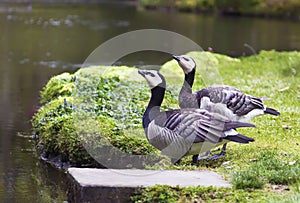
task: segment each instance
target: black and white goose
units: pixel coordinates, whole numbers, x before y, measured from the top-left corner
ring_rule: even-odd
[[[194,108],[179,109],[166,111],[161,111],[160,107],[163,101],[166,87],[166,83],[164,78],[157,70],[139,70],[138,72],[146,79],[151,89],[151,97],[143,116],[143,127],[147,138],[150,144],[162,151],[162,154],[169,156],[174,161],[180,160],[184,156],[193,155],[193,164],[197,163],[198,159],[198,154],[201,154],[214,147],[231,141],[246,144],[255,140],[238,133],[235,129],[242,127],[256,127],[251,124],[233,121],[217,113],[211,113],[204,109]]]
[[[208,87],[196,92],[192,93],[192,88],[194,81],[196,68],[196,64],[194,60],[190,57],[185,55],[179,56],[173,55],[173,58],[178,62],[179,66],[183,69],[185,76],[183,85],[179,94],[179,104],[180,108],[199,108],[208,110],[209,112],[213,112],[218,113],[226,117],[230,120],[244,122],[249,122],[253,118],[260,115],[266,114],[277,115],[281,114],[274,109],[266,107],[263,102],[263,99],[242,93],[241,91],[235,88],[228,86],[216,86]],[[210,158],[212,160],[218,159],[226,154],[226,144],[224,144],[220,154],[215,155]],[[199,159],[208,157],[210,153],[209,150],[204,157],[199,157]]]

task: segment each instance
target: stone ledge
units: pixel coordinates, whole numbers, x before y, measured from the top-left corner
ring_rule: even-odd
[[[201,186],[230,187],[232,186],[218,174],[211,171],[190,171],[168,170],[149,170],[127,169],[103,169],[81,168],[68,168],[68,175],[69,187],[68,192],[69,202],[126,202],[130,201],[130,197],[138,187],[148,187],[156,185],[183,186]]]

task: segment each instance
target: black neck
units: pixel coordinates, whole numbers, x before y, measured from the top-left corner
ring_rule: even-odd
[[[157,86],[151,89],[151,98],[149,102],[143,117],[143,127],[146,129],[151,121],[160,113],[160,107],[163,101],[165,92],[165,87],[163,86]]]
[[[182,87],[181,92],[187,92],[192,93],[192,88],[194,81],[195,73],[195,69],[192,70],[192,71],[186,74],[185,75],[184,83]]]

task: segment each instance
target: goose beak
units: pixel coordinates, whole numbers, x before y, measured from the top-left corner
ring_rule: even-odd
[[[138,70],[138,73],[144,77],[145,77],[146,71],[142,70]]]
[[[173,59],[175,59],[178,63],[180,60],[180,56],[174,55],[172,55]]]

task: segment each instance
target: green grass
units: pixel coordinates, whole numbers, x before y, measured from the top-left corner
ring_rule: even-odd
[[[300,82],[300,52],[288,52],[262,51],[257,55],[235,59],[221,55],[204,52],[200,54],[198,53],[189,53],[196,59],[197,65],[197,76],[193,89],[198,90],[208,85],[217,84],[225,84],[233,86],[241,90],[246,93],[261,97],[268,97],[267,105],[280,111],[281,115],[277,117],[268,115],[256,118],[252,121],[257,127],[254,129],[241,129],[240,132],[251,137],[255,138],[255,142],[248,145],[240,145],[233,143],[229,144],[226,156],[216,161],[204,161],[200,162],[198,167],[191,166],[191,157],[185,157],[179,166],[169,166],[168,169],[179,170],[189,170],[210,169],[222,174],[224,177],[232,182],[234,188],[228,189],[213,189],[223,195],[223,197],[209,198],[203,199],[193,193],[195,197],[188,197],[183,200],[176,197],[179,196],[185,198],[182,192],[186,189],[169,188],[167,194],[159,196],[161,189],[156,192],[156,188],[148,189],[138,194],[136,199],[140,198],[141,202],[150,202],[151,196],[154,198],[161,198],[160,202],[169,202],[165,198],[173,194],[172,198],[176,200],[171,202],[194,202],[194,200],[206,202],[294,202],[299,199],[300,167],[300,157],[299,153],[300,137]],[[181,70],[177,65],[175,61],[169,61],[162,68],[162,73],[166,75],[168,84],[181,86],[183,79]],[[276,185],[286,185],[286,190],[280,190],[272,189]],[[203,188],[193,188],[200,193]]]
[[[180,165],[160,165],[157,169],[188,170],[196,170],[207,169],[215,171],[221,174],[233,184],[232,188],[223,189],[195,187],[187,188],[160,186],[140,190],[132,199],[137,202],[229,202],[295,202],[299,201],[300,179],[300,157],[299,153],[300,137],[300,52],[287,52],[263,51],[256,55],[248,57],[232,58],[223,55],[206,52],[193,52],[188,54],[194,57],[197,64],[197,72],[195,81],[194,90],[215,84],[225,84],[233,86],[246,93],[261,97],[268,97],[267,105],[280,111],[281,115],[277,117],[269,115],[256,118],[252,121],[257,128],[239,129],[240,133],[255,138],[255,142],[245,145],[229,143],[226,156],[216,161],[201,161],[198,166],[191,166],[191,157],[183,158]],[[158,154],[158,151],[148,144],[141,126],[141,118],[150,96],[149,88],[143,78],[137,75],[135,69],[127,67],[109,67],[110,71],[106,71],[108,67],[92,67],[81,70],[73,75],[65,74],[52,78],[41,93],[42,102],[46,103],[33,118],[33,124],[38,136],[37,148],[57,155],[63,154],[64,159],[82,165],[92,165],[93,160],[85,150],[80,139],[89,142],[96,139],[99,143],[103,141],[103,137],[121,150],[130,154]],[[177,96],[183,81],[183,74],[176,62],[172,60],[163,65],[161,71],[165,75],[167,82],[167,93],[162,109],[178,108]],[[79,138],[78,134],[83,132],[87,136]],[[88,105],[79,105],[88,101]],[[76,118],[77,112],[81,115]],[[286,189],[273,189],[277,187]]]
[[[216,203],[227,202],[239,202],[246,203],[250,202],[254,203],[257,202],[263,203],[270,202],[293,202],[289,200],[297,200],[300,195],[289,192],[286,192],[285,194],[273,192],[269,192],[266,190],[246,190],[226,188],[202,187],[173,187],[161,185],[156,186],[138,190],[135,195],[131,197],[132,202],[145,202],[149,203],[151,202],[170,203],[177,202],[181,203],[194,202],[212,202]]]
[[[299,157],[295,156],[291,157],[287,157],[283,154],[278,153],[277,150],[268,151],[266,150],[260,153],[257,159],[253,159],[252,163],[240,170],[233,173],[233,177],[232,182],[235,188],[240,189],[251,188],[260,189],[264,187],[266,183],[275,184],[286,185],[291,184],[295,184],[299,181],[300,169],[300,164]]]

